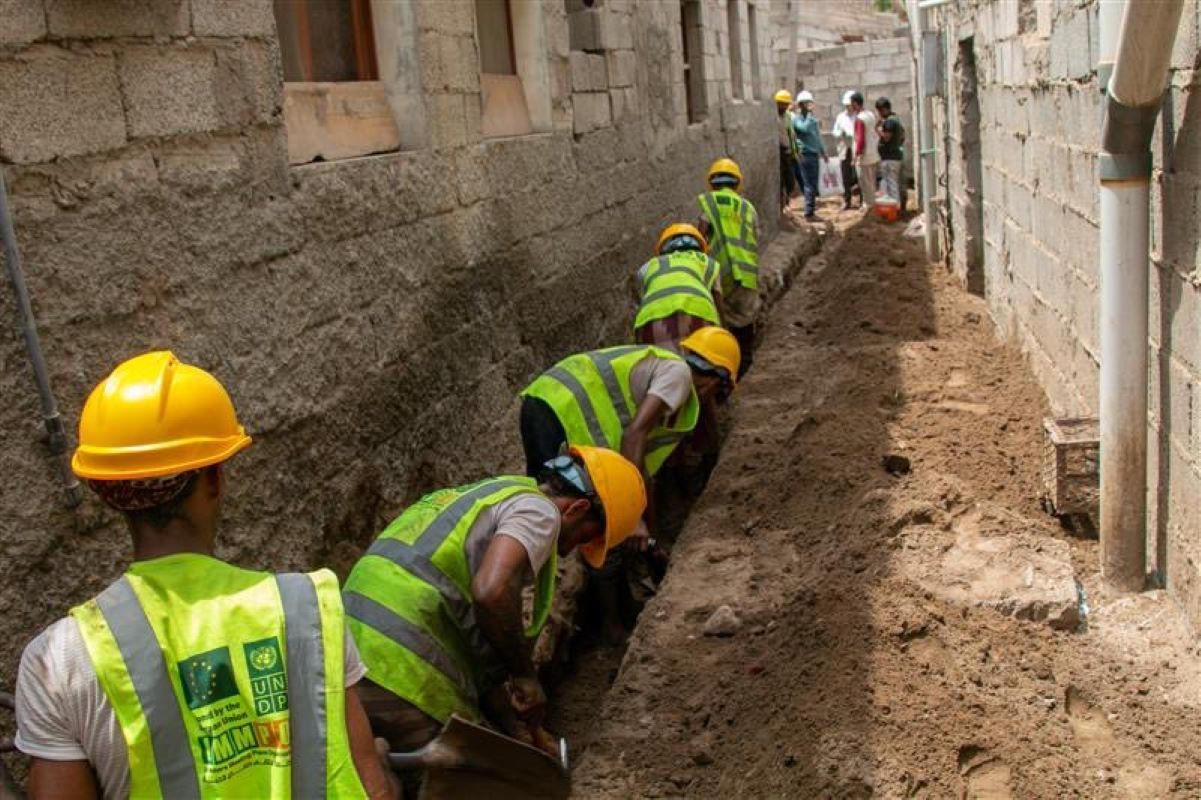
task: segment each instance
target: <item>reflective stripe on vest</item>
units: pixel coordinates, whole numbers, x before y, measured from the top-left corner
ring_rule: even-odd
[[[722,292],[729,293],[735,284],[751,289],[758,289],[758,256],[757,235],[755,229],[755,212],[752,204],[732,190],[723,189],[698,195],[697,201],[710,226],[711,252],[722,268]]]
[[[656,320],[667,318],[677,313],[687,314],[715,325],[720,325],[720,317],[712,295],[712,285],[721,266],[701,252],[689,251],[659,256],[642,267],[642,298],[634,323],[635,331]]]
[[[272,575],[243,570],[204,556],[185,554],[132,564],[130,571],[91,601],[71,610],[99,680],[129,747],[130,795],[193,799],[239,796],[271,798],[365,797],[350,751],[346,729],[342,606],[335,576],[329,572]]]
[[[470,583],[486,548],[468,553],[471,532],[481,512],[521,493],[538,493],[536,481],[521,477],[505,477],[429,494],[411,506],[384,530],[353,569],[345,584],[345,601],[351,629],[373,681],[442,722],[455,712],[470,719],[479,719],[478,696],[494,655],[476,624]],[[537,575],[534,618],[526,636],[536,636],[549,615],[557,568],[555,552]]]
[[[637,411],[630,385],[630,375],[639,362],[650,356],[667,360],[683,361],[680,356],[668,350],[646,345],[612,347],[570,356],[540,376],[522,392],[522,396],[536,397],[549,405],[563,426],[569,443],[598,445],[619,451],[625,430],[632,421]],[[676,412],[674,424],[660,423],[649,435],[644,467],[649,475],[654,475],[684,435],[693,430],[699,416],[699,400],[693,390],[686,404]]]

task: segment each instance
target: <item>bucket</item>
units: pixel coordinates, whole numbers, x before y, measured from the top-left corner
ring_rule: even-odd
[[[886,222],[893,222],[897,220],[899,216],[899,205],[896,201],[889,199],[878,201],[875,205],[875,212],[877,216]]]

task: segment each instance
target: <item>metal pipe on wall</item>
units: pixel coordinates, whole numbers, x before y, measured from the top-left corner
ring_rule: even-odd
[[[8,275],[14,293],[18,315],[29,361],[33,370],[42,408],[42,413],[49,449],[56,462],[68,507],[75,508],[81,501],[80,485],[70,467],[68,441],[50,384],[27,288],[25,283],[8,201],[8,197],[2,168],[0,170],[0,238],[3,244]]]
[[[1124,591],[1141,591],[1146,581],[1146,554],[1149,241],[1152,158],[1150,148],[1184,0],[1126,0],[1117,36],[1112,30],[1116,17],[1112,9],[1102,16],[1102,42],[1117,42],[1105,105],[1100,158],[1101,274],[1100,475],[1100,527],[1102,574],[1111,584]]]
[[[928,24],[928,13],[917,0],[908,0],[908,12],[914,51],[916,55],[916,70],[915,79],[917,95],[915,107],[917,118],[918,146],[919,158],[914,160],[918,170],[919,193],[925,225],[924,240],[927,259],[932,262],[941,258],[935,215],[935,154],[932,109],[924,66],[926,61],[924,32]]]

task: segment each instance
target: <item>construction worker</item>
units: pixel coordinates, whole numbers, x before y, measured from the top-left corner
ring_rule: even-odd
[[[347,578],[344,596],[352,631],[370,672],[363,689],[364,704],[375,729],[396,750],[414,750],[431,740],[453,713],[473,721],[485,717],[509,735],[553,751],[553,742],[540,725],[547,700],[532,663],[531,644],[549,616],[559,556],[578,548],[588,563],[601,565],[609,549],[621,544],[633,531],[646,506],[645,486],[638,469],[616,451],[577,445],[544,461],[536,478],[501,477],[429,494],[408,508],[381,533]],[[522,589],[532,583],[536,585],[532,624],[523,627]]]
[[[680,341],[696,330],[707,325],[720,325],[721,321],[714,295],[717,290],[720,265],[706,254],[707,244],[704,236],[691,224],[678,223],[669,226],[662,231],[655,249],[655,257],[641,266],[636,275],[640,304],[634,323],[636,341],[645,344],[651,344],[678,351]]]
[[[788,207],[794,186],[795,164],[799,159],[799,152],[793,124],[791,107],[793,100],[791,93],[784,88],[776,92],[774,96],[777,113],[778,148],[780,167],[779,173],[780,207],[781,213]]]
[[[707,179],[710,191],[698,195],[697,201],[702,213],[696,228],[711,242],[710,252],[721,268],[719,287],[720,301],[719,308],[723,323],[737,338],[741,352],[740,379],[749,369],[752,363],[756,320],[761,306],[758,275],[758,216],[754,205],[740,194],[743,181],[742,173],[737,163],[727,157],[714,162],[709,169]]]
[[[251,443],[224,388],[212,375],[165,352],[151,352],[123,362],[92,391],[83,408],[72,468],[105,503],[123,513],[133,539],[134,561],[122,578],[40,634],[24,650],[17,685],[17,747],[32,758],[29,779],[30,798],[135,797],[198,798],[395,797],[398,787],[377,756],[371,730],[353,687],[364,669],[346,632],[337,581],[329,570],[278,575],[241,569],[212,557],[221,506],[228,489],[223,463]]]
[[[736,339],[722,327],[706,326],[694,332],[681,342],[682,355],[651,345],[620,346],[568,356],[536,379],[521,392],[520,431],[529,474],[568,443],[598,445],[615,449],[641,468],[647,487],[647,505],[643,522],[631,541],[644,550],[654,531],[653,477],[682,440],[692,432],[701,416],[703,404],[734,389],[740,356]],[[620,617],[625,567],[620,551],[613,553],[595,578],[603,613],[605,639],[616,644],[626,633]]]

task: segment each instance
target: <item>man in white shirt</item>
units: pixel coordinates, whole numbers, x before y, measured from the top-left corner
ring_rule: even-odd
[[[879,144],[879,137],[876,129],[877,119],[874,113],[864,107],[864,99],[862,93],[854,92],[851,98],[851,110],[854,115],[855,133],[854,153],[863,208],[868,211],[875,205],[875,198],[877,171],[880,159],[878,150]]]
[[[831,132],[837,143],[844,193],[843,210],[850,209],[853,191],[857,183],[854,155],[855,132],[854,115],[851,109],[851,100],[855,93],[852,89],[844,93],[842,100],[844,110],[837,115]]]

